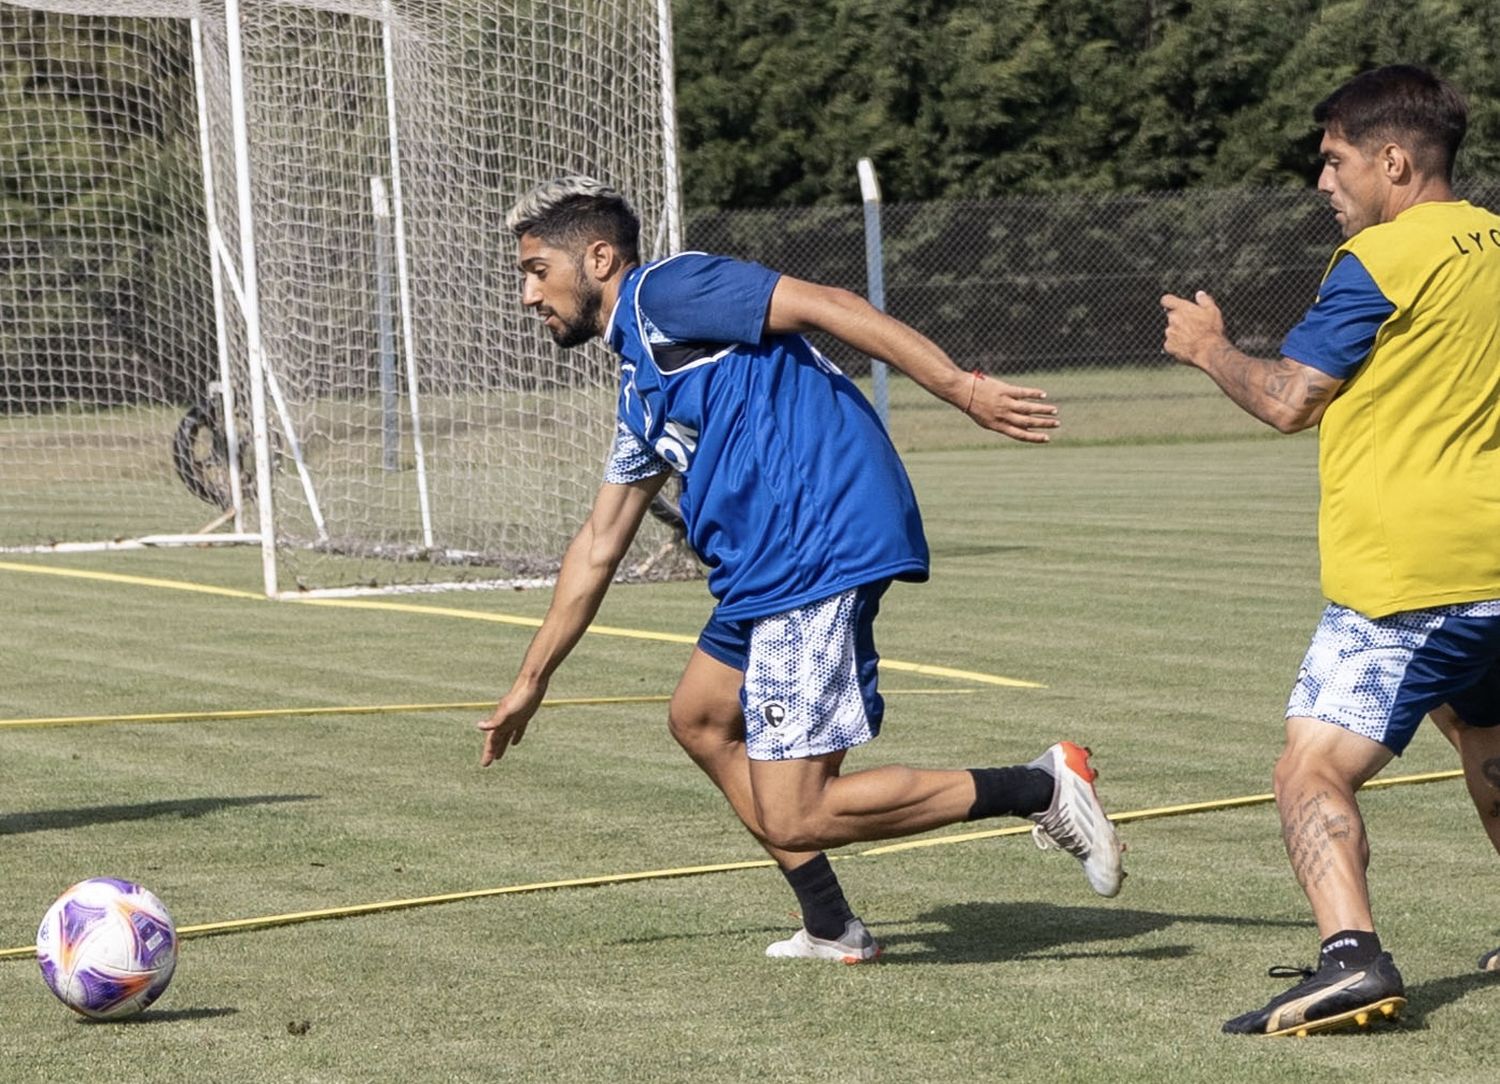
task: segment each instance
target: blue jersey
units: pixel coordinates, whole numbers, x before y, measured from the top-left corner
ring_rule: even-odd
[[[917,506],[907,475],[877,416],[854,384],[800,335],[764,333],[768,308],[779,274],[758,265],[697,253],[684,253],[630,271],[623,281],[606,339],[622,359],[617,438],[605,481],[629,483],[672,469],[682,474],[681,508],[689,543],[707,566],[710,592],[719,600],[717,617],[740,620],[780,613],[880,579],[925,580],[929,556]]]

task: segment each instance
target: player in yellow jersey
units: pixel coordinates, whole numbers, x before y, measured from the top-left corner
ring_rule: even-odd
[[[1398,65],[1369,71],[1345,83],[1314,109],[1323,130],[1319,191],[1328,198],[1346,240],[1334,254],[1316,301],[1273,360],[1247,356],[1228,341],[1221,312],[1208,293],[1160,299],[1167,315],[1164,349],[1176,359],[1204,370],[1237,405],[1284,433],[1319,426],[1319,535],[1323,590],[1329,602],[1297,678],[1286,713],[1286,743],[1273,774],[1287,856],[1314,912],[1322,942],[1318,963],[1292,989],[1223,1026],[1231,1034],[1304,1034],[1391,1018],[1406,1003],[1402,978],[1374,930],[1366,876],[1370,848],[1354,793],[1405,748],[1424,716],[1431,716],[1460,753],[1470,794],[1491,841],[1500,849],[1500,216],[1456,198],[1451,185],[1453,160],[1467,127],[1467,107],[1454,87],[1424,69]],[[1484,970],[1500,970],[1500,949],[1479,960]]]

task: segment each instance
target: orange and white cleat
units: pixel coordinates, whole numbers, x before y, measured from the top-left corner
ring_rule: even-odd
[[[821,939],[813,936],[805,929],[800,929],[790,938],[770,944],[764,955],[773,958],[797,958],[830,960],[852,965],[875,961],[882,950],[860,918],[853,918],[847,923],[843,934],[836,940]]]
[[[1089,765],[1090,750],[1066,741],[1055,744],[1027,766],[1048,772],[1054,779],[1054,794],[1048,810],[1030,816],[1036,824],[1031,833],[1040,849],[1061,849],[1078,858],[1094,891],[1101,896],[1112,897],[1119,893],[1125,875],[1122,866],[1123,845],[1099,801],[1094,785],[1098,773]]]

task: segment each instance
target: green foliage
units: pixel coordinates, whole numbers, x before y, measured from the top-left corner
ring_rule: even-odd
[[[0,401],[20,410],[64,402],[116,402],[146,395],[187,402],[200,396],[215,364],[197,141],[187,29],[180,20],[118,20],[107,24],[8,9],[0,17],[0,236],[6,244],[0,264],[0,301],[8,318],[0,322]]]
[[[1360,69],[1397,61],[1431,65],[1468,92],[1473,113],[1464,166],[1472,176],[1500,172],[1500,72],[1491,61],[1500,26],[1500,8],[1490,0],[845,0],[810,6],[785,0],[749,5],[681,1],[676,5],[677,67],[685,197],[693,208],[848,202],[854,197],[856,159],[874,159],[888,200],[919,200],[1070,191],[1132,192],[1229,185],[1305,185],[1316,171],[1318,133],[1310,111],[1333,88]]]

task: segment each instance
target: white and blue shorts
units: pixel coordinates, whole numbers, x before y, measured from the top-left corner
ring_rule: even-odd
[[[1500,726],[1500,599],[1403,612],[1374,620],[1337,603],[1327,606],[1304,659],[1286,711],[1287,717],[1304,717],[1329,722],[1383,744],[1399,756],[1410,741],[1425,715],[1438,705],[1449,704],[1466,724],[1477,727]]]
[[[841,751],[872,740],[880,730],[885,705],[877,690],[878,655],[874,647],[873,624],[889,580],[859,587],[783,613],[737,621],[712,617],[699,637],[698,647],[712,657],[743,672],[744,682],[740,692],[748,757],[764,761],[808,758]]]

